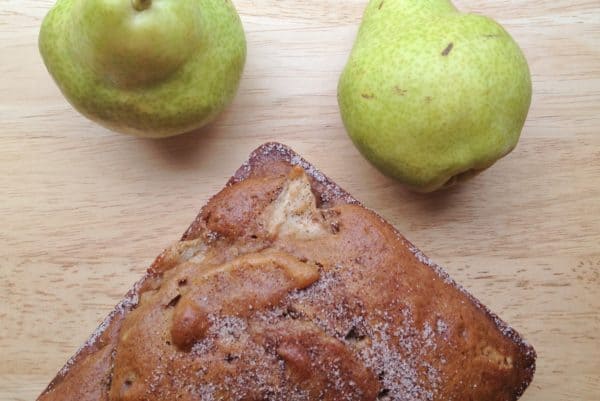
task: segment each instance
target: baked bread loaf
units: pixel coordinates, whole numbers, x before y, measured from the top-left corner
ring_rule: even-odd
[[[271,143],[257,149],[224,188],[202,210],[178,243],[164,251],[82,348],[58,374],[38,399],[42,401],[301,401],[449,400],[464,401],[516,401],[533,378],[536,357],[534,349],[389,225],[283,145]]]

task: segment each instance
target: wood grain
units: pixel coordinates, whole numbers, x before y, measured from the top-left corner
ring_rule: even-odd
[[[40,22],[53,2],[49,0],[0,0],[0,319],[0,400],[33,400],[162,248],[177,239],[209,196],[217,191],[252,149],[265,141],[276,140],[290,145],[370,207],[381,213],[466,287],[527,337],[539,350],[538,372],[523,401],[598,400],[600,389],[600,9],[599,1],[457,0],[460,9],[486,14],[500,20],[522,46],[530,62],[534,84],[533,105],[518,149],[477,178],[457,188],[431,196],[411,194],[373,169],[356,151],[343,130],[336,101],[336,82],[352,45],[366,0],[335,1],[297,0],[235,0],[248,35],[248,60],[240,90],[234,103],[210,128],[161,142],[116,135],[84,119],[67,104],[45,70],[36,47]]]

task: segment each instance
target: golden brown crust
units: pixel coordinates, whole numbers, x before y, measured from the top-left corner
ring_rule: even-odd
[[[282,144],[266,144],[257,149],[229,182],[226,188],[210,200],[178,243],[158,257],[146,275],[40,397],[40,401],[191,400],[322,401],[431,400],[516,401],[533,378],[536,352],[515,332],[460,287],[378,215],[370,211]]]

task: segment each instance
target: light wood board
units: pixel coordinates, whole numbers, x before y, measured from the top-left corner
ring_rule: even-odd
[[[235,0],[247,32],[248,59],[240,90],[232,106],[213,124],[202,131],[162,141],[152,141],[114,134],[81,117],[68,105],[46,71],[36,48],[40,22],[53,2],[49,0],[0,0],[0,400],[33,400],[161,250],[177,239],[212,193],[216,193],[252,149],[264,142],[275,140],[288,144],[371,208],[379,212],[456,278],[531,341],[539,353],[537,374],[523,401],[599,400],[600,396],[600,9],[599,1],[457,0],[459,8],[492,16],[502,23],[524,48],[533,73],[534,98],[519,148],[488,171],[455,189],[429,196],[411,194],[376,171],[360,156],[344,133],[336,101],[337,80],[355,36],[366,1],[300,0]]]

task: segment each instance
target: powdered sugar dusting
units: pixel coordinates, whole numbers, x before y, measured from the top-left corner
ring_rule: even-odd
[[[370,329],[369,335],[372,339],[372,345],[361,350],[361,356],[367,365],[374,371],[379,373],[386,399],[398,401],[433,400],[436,388],[440,381],[437,371],[431,366],[423,362],[420,357],[422,353],[431,352],[433,347],[432,342],[428,343],[416,353],[400,353],[397,348],[389,344],[400,342],[401,348],[415,348],[413,342],[409,340],[410,346],[407,345],[407,339],[391,333],[388,324],[384,323],[376,325]],[[426,376],[420,375],[419,370],[424,368],[427,372]]]
[[[262,145],[251,154],[249,158],[238,170],[230,182],[238,182],[246,178],[251,174],[253,162],[272,155],[276,155],[278,159],[286,161],[293,165],[301,166],[311,178],[321,186],[321,202],[328,202],[335,199],[351,204],[356,204],[359,202],[323,174],[313,166],[286,146],[279,143],[271,142]]]
[[[243,355],[228,356],[232,361],[240,359],[245,368],[239,374],[219,375],[218,381],[206,382],[196,385],[192,393],[197,395],[198,399],[204,401],[257,399],[273,401],[311,401],[308,392],[288,382],[286,378],[285,363],[274,354],[252,340],[247,321],[233,316],[210,315],[210,319],[212,326],[205,339],[195,345],[192,350],[193,355],[198,358],[208,358],[218,348],[231,348],[243,349]],[[208,369],[200,374],[204,375],[209,373],[210,365]],[[273,319],[274,315],[270,313],[269,319]]]
[[[247,325],[245,320],[232,316],[222,317],[213,314],[208,317],[211,324],[209,331],[203,340],[200,341],[195,344],[192,349],[192,353],[199,357],[200,357],[211,351],[216,340],[224,344],[238,342],[244,336],[244,341],[248,338]]]
[[[461,285],[452,279],[446,271],[440,266],[427,257],[424,253],[398,233],[399,239],[407,245],[409,250],[419,262],[431,268],[446,284],[450,285],[466,296],[466,297],[480,309],[484,311],[493,321],[496,327],[501,331],[504,336],[509,338],[523,349],[526,349],[529,356],[535,356],[535,352],[526,340],[518,334],[515,330],[502,320],[470,293]]]
[[[197,392],[198,392],[200,399],[200,401],[216,401],[215,394],[217,389],[215,384],[210,383],[206,383],[200,385]]]
[[[438,318],[436,322],[436,330],[439,335],[443,335],[447,333],[448,327],[445,321],[440,318]]]
[[[436,345],[440,335],[429,323],[425,323],[422,328],[417,328],[409,308],[403,307],[399,301],[393,308],[383,311],[363,311],[353,315],[346,304],[332,302],[336,297],[332,295],[343,285],[340,276],[349,271],[340,267],[338,270],[325,273],[317,283],[305,290],[297,291],[289,296],[290,300],[299,306],[311,304],[325,305],[311,319],[328,334],[356,347],[359,356],[363,363],[379,376],[382,388],[379,399],[399,401],[428,401],[433,400],[441,380],[439,373],[423,356],[436,352]],[[396,327],[392,325],[392,321],[397,321],[401,315],[402,324]],[[369,314],[376,315],[377,319],[369,318]]]

